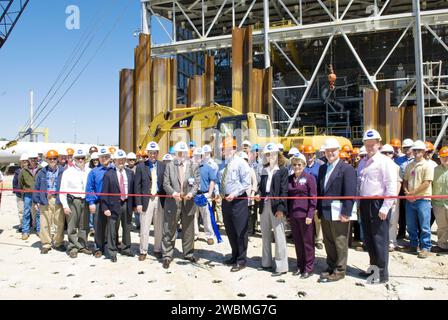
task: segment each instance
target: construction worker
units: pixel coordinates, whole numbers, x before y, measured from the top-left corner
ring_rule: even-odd
[[[251,148],[251,152],[249,154],[249,165],[254,171],[256,175],[257,181],[257,190],[259,184],[261,180],[261,172],[263,168],[263,164],[260,155],[260,148],[259,144],[253,144]],[[261,206],[260,202],[255,202],[252,207],[249,211],[249,235],[254,234],[258,231],[262,231],[259,228],[259,220],[260,206]]]
[[[168,164],[168,163],[173,161],[173,156],[170,154],[169,153],[165,154],[162,158],[162,161],[165,165]]]
[[[222,226],[223,224],[222,211],[221,201],[219,199],[219,192],[218,185],[219,184],[215,183],[215,192],[214,190],[215,198],[214,204],[213,206],[213,210],[215,214],[215,219],[218,226]],[[212,157],[212,148],[208,145],[204,145],[202,149],[203,155],[203,162],[208,165],[213,169],[216,176],[217,176],[219,168],[219,167],[216,161]]]
[[[316,156],[316,152],[315,148],[311,145],[305,145],[303,154],[306,161],[306,165],[303,171],[308,174],[311,174],[314,178],[317,184],[318,175],[321,164],[322,165],[321,161],[317,161]],[[323,239],[321,226],[321,222],[319,218],[316,209],[314,214],[315,230],[315,244],[316,248],[320,250],[323,249]]]
[[[198,213],[201,214],[204,230],[206,241],[208,245],[213,245],[214,241],[213,237],[214,235],[214,231],[212,225],[209,208],[212,204],[212,199],[214,199],[215,187],[216,182],[217,178],[216,176],[217,172],[210,166],[206,162],[206,158],[202,159],[203,155],[202,148],[196,147],[193,153],[194,161],[198,165],[199,169],[200,179],[200,184],[198,194],[203,194],[207,200],[208,204],[204,206],[197,206],[198,210],[195,214],[195,219],[194,223],[195,231],[195,240],[199,235]]]
[[[147,144],[146,150],[150,160],[137,164],[134,189],[135,194],[143,195],[135,197],[135,204],[137,212],[139,216],[140,230],[140,244],[139,261],[144,261],[147,257],[151,224],[154,223],[154,245],[153,249],[154,255],[158,259],[162,258],[162,245],[164,214],[164,207],[166,199],[163,197],[166,193],[163,185],[164,180],[165,164],[157,160],[159,155],[160,147],[156,142],[152,141]],[[142,196],[148,194],[152,196]]]
[[[60,148],[57,150],[58,154],[58,165],[63,167],[65,169],[67,165],[68,161],[68,154],[67,149],[63,148]]]
[[[437,253],[444,253],[448,252],[448,199],[433,198],[432,203],[437,225],[437,239],[438,237],[437,245],[432,247],[431,251]],[[434,169],[434,177],[432,189],[432,194],[435,196],[444,195],[448,195],[448,146],[443,146],[439,152],[439,156],[441,164]]]
[[[287,210],[287,203],[286,199],[272,199],[268,198],[261,201],[261,217],[262,247],[262,255],[261,268],[272,270],[272,276],[279,276],[285,274],[288,270],[288,261],[285,228],[285,222]],[[287,197],[288,193],[288,170],[285,166],[285,159],[277,144],[273,143],[269,143],[263,148],[264,165],[259,186],[260,197]],[[275,258],[273,264],[272,253],[272,232],[274,233],[275,245]]]
[[[100,196],[95,193],[102,193],[102,184],[104,175],[111,166],[112,168],[110,151],[105,147],[101,147],[98,153],[99,155],[100,166],[97,167],[91,170],[88,176],[86,187],[86,201],[89,205],[90,214],[94,214],[94,230],[95,232],[94,237],[95,241],[94,254],[95,258],[100,258],[103,254],[106,240],[107,218],[101,210]]]
[[[399,210],[400,208],[398,201],[398,199],[395,199],[391,212],[389,231],[389,252],[395,251],[398,247],[397,239],[398,229],[398,222],[400,214]],[[388,157],[393,160],[395,155],[395,151],[393,147],[388,144],[384,144],[381,148],[380,152]],[[394,162],[397,173],[397,195],[401,189],[402,179],[399,174],[400,170],[399,166]]]
[[[393,159],[395,159],[403,156],[404,155],[401,151],[401,143],[400,139],[397,139],[395,138],[391,140],[390,144],[393,148],[394,151],[394,155]]]
[[[38,165],[38,156],[36,152],[28,152],[28,159],[29,163],[28,166],[22,169],[19,176],[19,189],[23,190],[24,211],[22,221],[22,240],[28,240],[31,228],[31,217],[35,221],[36,231],[38,234],[40,231],[40,213],[33,204],[33,197],[30,191],[34,190],[35,182],[36,177],[41,168]]]
[[[403,156],[395,158],[395,163],[400,166],[400,176],[403,180],[406,168],[414,159],[414,155],[411,149],[413,144],[413,140],[409,139],[404,139],[402,146],[404,154]],[[400,210],[399,225],[399,229],[397,239],[404,239],[406,235],[406,225],[407,227],[406,218],[406,200],[402,199],[404,200],[400,200]],[[398,195],[403,196],[405,195],[403,185]]]
[[[339,154],[339,158],[344,162],[347,164],[351,165],[350,160],[350,156],[347,152],[343,151],[342,150]]]
[[[435,150],[434,146],[431,142],[427,141],[425,143],[426,147],[426,151],[424,156],[426,160],[430,163],[431,166],[435,169],[438,165],[433,159],[434,152]],[[433,224],[435,220],[435,216],[433,208],[431,208],[431,215],[430,226],[432,227]]]
[[[19,179],[20,173],[22,169],[28,166],[28,154],[24,153],[20,156],[20,166],[19,168],[15,170],[13,178],[13,189],[16,190],[20,190],[19,185]],[[18,214],[19,219],[18,232],[21,233],[22,231],[22,220],[24,208],[24,205],[22,192],[18,191],[14,191],[12,192],[16,195],[16,199]]]
[[[323,239],[327,255],[327,270],[321,274],[319,282],[332,282],[340,280],[344,278],[347,270],[348,242],[350,227],[350,218],[353,210],[354,200],[347,199],[342,201],[326,200],[318,200],[318,211],[321,222],[323,234]],[[341,161],[339,157],[340,146],[338,141],[332,137],[326,140],[324,147],[327,163],[320,167],[317,184],[318,196],[330,197],[335,196],[356,196],[356,173],[353,167]]]
[[[355,169],[356,169],[360,160],[359,156],[360,150],[360,148],[354,147],[351,154],[351,163]]]
[[[422,198],[416,199],[410,198],[406,200],[406,217],[407,229],[409,234],[410,246],[403,249],[403,251],[411,253],[417,253],[420,246],[419,258],[427,258],[430,254],[432,244],[431,239],[431,230],[430,226],[431,212],[431,200],[427,198]],[[415,159],[406,168],[403,185],[404,192],[406,196],[432,196],[432,183],[434,175],[434,168],[424,157],[426,150],[426,144],[422,141],[418,140],[413,143],[412,149]]]
[[[102,189],[102,193],[109,194],[101,196],[101,211],[107,218],[107,241],[108,255],[112,263],[117,261],[117,251],[122,255],[133,257],[134,255],[131,249],[131,233],[132,211],[134,199],[127,194],[134,194],[134,173],[128,168],[126,168],[126,153],[120,149],[114,154],[115,166],[108,169],[103,178]],[[117,242],[120,223],[122,228],[122,246],[119,250]],[[110,195],[112,194],[120,194],[118,195]]]
[[[64,231],[65,219],[62,206],[59,198],[59,194],[52,194],[52,192],[59,192],[60,188],[61,179],[64,169],[57,162],[59,153],[55,150],[49,150],[46,154],[46,159],[49,165],[40,170],[36,177],[34,190],[39,192],[33,193],[33,201],[36,205],[36,210],[40,211],[40,231],[39,235],[41,242],[41,254],[47,254],[52,247],[52,240],[54,240],[54,248],[59,251],[67,251],[64,242]],[[52,234],[53,224],[55,227],[54,239]]]
[[[247,153],[248,154],[249,154],[252,146],[252,144],[249,140],[245,140],[244,142],[243,140],[242,147],[242,151]]]
[[[73,148],[67,148],[67,166],[70,167],[74,166],[73,160],[73,156],[75,151]]]
[[[379,270],[379,279],[372,280],[381,283],[388,282],[389,278],[388,268],[389,254],[389,228],[392,211],[395,199],[360,199],[360,209],[361,221],[364,233],[364,242],[367,248],[370,259],[370,266],[376,266]],[[392,197],[398,195],[397,184],[398,180],[396,166],[392,160],[380,152],[382,138],[376,129],[368,129],[363,136],[363,142],[367,152],[367,157],[361,161],[358,168],[360,185],[359,190],[360,196],[367,197],[379,196],[380,197]],[[360,276],[367,278],[373,273],[361,272]]]
[[[84,194],[86,187],[88,176],[91,170],[86,164],[86,155],[83,149],[78,149],[73,156],[74,162],[74,166],[65,170],[62,175],[60,189],[61,193],[59,197],[62,205],[67,222],[68,245],[67,252],[71,258],[76,258],[79,252],[89,255],[93,252],[88,249],[87,234],[89,226],[89,209],[88,204],[85,200],[86,195]]]
[[[360,159],[361,160],[367,156],[367,154],[365,146],[362,146],[359,151],[359,155]]]
[[[85,165],[90,169],[92,169],[98,166],[99,164],[99,159],[98,152],[93,152],[90,156],[90,161]]]
[[[258,194],[258,182],[256,173],[254,169],[250,166],[250,172],[251,182],[250,186],[247,191],[248,196],[250,197],[248,200],[249,215],[248,226],[248,235],[250,236],[255,235],[256,231],[256,225],[258,216],[257,215],[257,208],[260,202],[256,202],[254,197]],[[243,158],[249,165],[249,157],[246,152],[242,152],[239,157]]]
[[[353,150],[351,146],[347,144],[345,145],[343,145],[341,149],[341,152],[345,152],[349,157],[350,158],[351,158],[351,154]]]
[[[186,143],[182,141],[175,144],[174,149],[177,157],[165,167],[163,186],[166,194],[172,197],[165,200],[162,248],[163,250],[163,268],[167,269],[172,261],[174,252],[174,247],[177,234],[178,221],[181,220],[182,230],[182,244],[184,259],[194,263],[199,260],[194,254],[194,220],[195,208],[193,199],[199,189],[200,177],[198,168],[194,166],[192,162],[189,158],[189,149]]]
[[[232,265],[231,272],[238,272],[246,267],[248,236],[248,221],[249,217],[247,199],[238,199],[247,197],[247,191],[251,182],[249,166],[245,160],[236,155],[236,148],[237,150],[236,140],[227,138],[223,141],[224,155],[225,160],[223,170],[218,172],[218,181],[220,184],[220,194],[223,202],[222,207],[225,228],[232,250],[231,258],[223,262],[228,265]]]

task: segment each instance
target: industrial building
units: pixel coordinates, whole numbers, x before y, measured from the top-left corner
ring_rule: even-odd
[[[448,0],[371,0],[367,1],[353,0],[188,0],[184,1],[142,0],[142,28],[139,38],[139,45],[135,50],[135,68],[120,71],[120,146],[126,150],[138,149],[150,122],[156,114],[177,108],[209,106],[215,103],[231,107],[244,113],[251,112],[265,113],[270,115],[278,135],[340,135],[349,138],[355,145],[360,144],[363,130],[372,127],[377,128],[385,139],[400,138],[427,139],[439,146],[446,141],[446,130],[448,123],[447,50]],[[151,44],[151,16],[172,41],[162,44]],[[162,20],[170,20],[170,30]]]

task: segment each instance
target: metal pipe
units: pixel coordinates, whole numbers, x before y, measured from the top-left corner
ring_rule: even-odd
[[[381,16],[384,11],[386,8],[390,1],[391,0],[387,0],[385,4],[384,4],[382,8],[378,14],[378,16]]]
[[[149,26],[148,24],[147,9],[146,2],[143,2],[142,5],[142,33],[146,34],[150,34]]]
[[[164,31],[168,36],[170,39],[172,43],[173,41],[173,39],[169,33],[166,29],[162,22],[160,20],[159,16],[155,14],[152,8],[150,7],[149,6],[149,10],[154,17],[155,17],[157,21]]]
[[[201,34],[199,32],[191,20],[185,12],[181,6],[178,2],[179,1],[175,1],[175,2],[181,11],[182,13],[190,24],[199,37],[200,38],[202,38]]]
[[[272,97],[279,106],[282,111],[286,114],[289,120],[291,119],[291,117],[288,113],[284,108],[282,104],[280,102],[273,93],[272,96]]]
[[[173,17],[172,17],[173,39],[174,41],[172,42],[176,42],[177,40],[177,34],[176,17],[176,6],[174,2],[173,3]]]
[[[414,88],[415,88],[416,84],[415,82],[407,93],[403,98],[397,107],[398,108],[400,108],[405,101],[408,97]]]
[[[329,16],[331,19],[335,21],[336,20],[332,13],[331,13],[325,5],[321,0],[317,0],[318,2],[324,10]]]
[[[288,136],[290,134],[292,127],[293,127],[301,108],[306,98],[306,97],[311,89],[316,77],[324,59],[327,52],[331,44],[334,37],[334,32],[333,32],[329,39],[319,60],[315,70],[314,71],[306,89],[293,116],[291,120],[287,130],[285,136]]]
[[[253,7],[256,2],[256,0],[253,0],[250,6],[245,14],[238,27],[241,28],[243,25],[248,16],[251,11]]]
[[[337,0],[335,2],[335,7],[336,19],[339,20],[339,1]]]
[[[341,21],[345,16],[351,6],[354,1],[355,0],[351,0],[348,4],[341,17],[340,18]]]
[[[288,14],[294,22],[295,24],[299,26],[300,24],[297,20],[292,14],[285,4],[284,4],[282,0],[277,0]]]
[[[266,69],[270,67],[270,58],[269,45],[270,47],[269,40],[269,1],[267,0],[263,0],[263,4],[264,22],[264,40],[265,52],[264,56],[265,66]]]
[[[205,34],[205,19],[204,0],[202,0],[202,6],[201,10],[202,16],[202,35],[204,38]]]
[[[29,127],[31,132],[30,137],[30,142],[34,142],[33,132],[34,128],[33,129],[34,123],[34,119],[33,121],[34,113],[34,94],[33,90],[30,90],[30,127]]]
[[[235,5],[234,0],[232,0],[232,26],[235,27]]]
[[[308,82],[301,72],[299,70],[291,60],[281,48],[274,40],[273,42],[274,44],[277,48],[282,54],[288,62],[289,63],[290,63],[293,68],[305,82],[306,83]]]
[[[448,117],[447,117],[441,129],[441,130],[438,135],[434,144],[435,149],[437,149],[438,146],[442,139],[445,134],[446,131],[448,127]]]
[[[280,90],[287,89],[302,88],[307,87],[307,85],[298,85],[294,86],[290,86],[276,87],[272,87],[272,90]]]
[[[438,41],[445,49],[446,50],[448,51],[448,47],[443,41],[435,32],[432,28],[429,27],[429,25],[425,24],[424,25],[426,28]]]
[[[383,62],[375,73],[373,77],[375,78],[379,72],[385,64],[390,57],[401,41],[413,23],[414,22],[411,22],[404,31],[399,38],[389,53],[386,57]]]
[[[227,2],[227,0],[224,0],[220,8],[214,18],[212,22],[205,35],[205,37],[207,37],[216,22],[224,7]]]
[[[375,91],[378,91],[378,89],[375,83],[370,75],[367,70],[363,63],[352,44],[347,36],[344,31],[340,28],[338,28],[348,45],[353,54],[364,72]]]
[[[415,20],[414,29],[414,45],[415,57],[416,79],[416,89],[417,97],[416,95],[417,105],[417,136],[420,140],[425,141],[425,128],[424,105],[423,75],[422,46],[421,30],[420,9],[420,4],[419,0],[413,0],[413,11]]]

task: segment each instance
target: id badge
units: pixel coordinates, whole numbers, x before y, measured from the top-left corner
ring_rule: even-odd
[[[301,178],[300,180],[299,178],[299,184],[301,185],[305,185],[306,181],[306,179],[305,178]]]

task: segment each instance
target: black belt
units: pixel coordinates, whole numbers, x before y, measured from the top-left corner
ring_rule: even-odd
[[[236,198],[243,197],[247,197],[247,193],[245,192],[237,196],[236,197]],[[231,194],[225,194],[225,197],[227,197]]]
[[[72,195],[68,194],[67,197],[68,199],[75,200],[75,199],[80,200],[85,200],[85,198],[80,197],[76,197]]]

